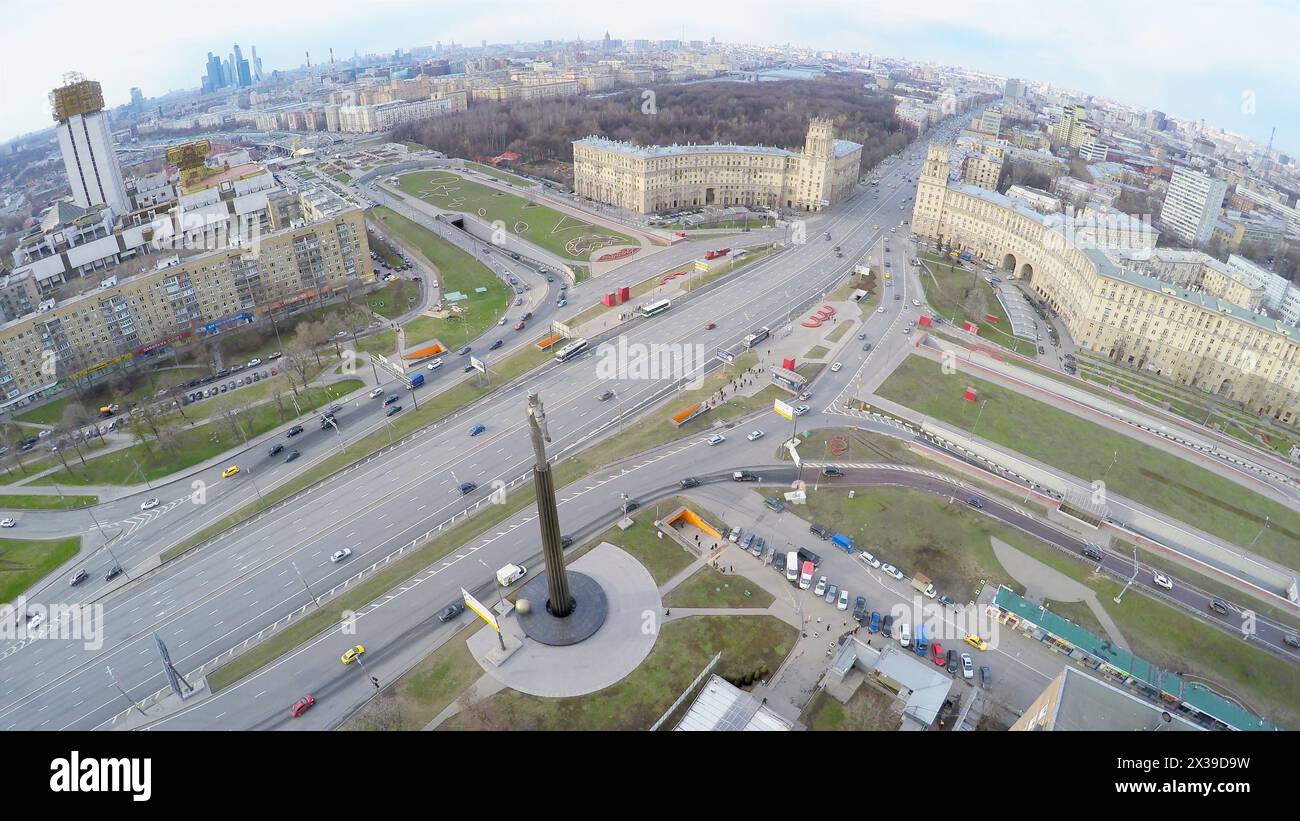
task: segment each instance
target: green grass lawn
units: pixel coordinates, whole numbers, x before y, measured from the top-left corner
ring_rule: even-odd
[[[772,604],[774,597],[763,588],[742,575],[724,574],[709,566],[703,566],[666,595],[663,602],[667,608],[739,608],[745,607],[764,609]]]
[[[825,357],[829,354],[829,348],[819,345],[808,350],[804,355],[804,359],[821,359]]]
[[[969,432],[979,414],[978,436],[1070,473],[1086,482],[1104,479],[1108,489],[1237,545],[1253,544],[1251,550],[1293,568],[1300,566],[1300,512],[1265,498],[1225,478],[1182,459],[1007,389],[959,372],[946,376],[934,362],[912,355],[880,387],[879,394]],[[969,386],[977,389],[979,403],[962,400],[963,389]]]
[[[80,548],[80,536],[54,540],[31,540],[0,538],[0,602],[11,602],[52,571],[74,556]]]
[[[209,424],[183,429],[177,435],[177,445],[165,450],[152,441],[147,444],[136,444],[87,460],[84,465],[78,460],[68,459],[69,470],[60,470],[36,480],[32,484],[49,485],[56,482],[62,485],[131,485],[161,478],[186,469],[226,451],[244,445],[244,437],[235,435],[223,421],[215,420]],[[274,403],[258,405],[240,416],[242,431],[251,439],[294,418],[292,403],[286,400],[286,414],[282,415]],[[300,391],[299,403],[306,414],[362,387],[363,383],[356,379],[346,379],[332,385]]]
[[[61,496],[52,494],[46,495],[16,494],[0,494],[0,509],[65,510],[72,510],[87,507],[97,504],[99,500],[98,496],[90,495],[67,495]]]
[[[414,298],[418,300],[420,292],[420,287],[418,283],[405,279],[398,279],[385,285],[367,296],[366,301],[367,306],[371,311],[391,320],[396,318],[410,309],[410,299]]]
[[[802,459],[820,462],[864,462],[895,463],[915,465],[932,464],[909,450],[904,443],[893,437],[849,427],[834,427],[800,431],[799,436],[802,442],[798,449]],[[790,461],[789,451],[783,446],[776,449],[775,457],[780,460]]]
[[[331,175],[338,182],[346,184],[351,182],[352,178],[349,174],[343,172],[339,172]]]
[[[647,730],[693,681],[716,652],[722,651],[721,659],[714,672],[723,676],[740,676],[763,668],[775,671],[794,644],[798,631],[772,616],[695,617],[664,623],[653,650],[643,663],[628,676],[612,686],[584,696],[569,698],[539,698],[508,689],[479,702],[469,713],[461,712],[444,723],[439,729],[587,730]]]
[[[457,317],[442,319],[422,316],[406,326],[408,347],[436,338],[449,348],[455,348],[468,343],[498,321],[510,304],[511,292],[491,270],[468,254],[413,222],[382,206],[372,210],[388,231],[414,247],[438,270],[441,292],[445,302],[447,293],[456,292],[464,293],[467,298],[455,304],[465,310],[464,319]],[[479,287],[487,290],[478,293]]]
[[[669,497],[633,514],[633,526],[624,531],[613,525],[590,543],[594,544],[604,541],[619,547],[634,557],[647,568],[658,585],[662,585],[692,563],[693,557],[678,543],[666,537],[660,539],[653,522],[657,515],[667,515],[680,506],[687,505],[706,521],[717,527],[722,527],[722,521],[696,504],[679,497]]]
[[[923,263],[918,275],[924,287],[927,303],[957,328],[966,320],[979,325],[979,336],[995,344],[999,344],[1025,356],[1032,357],[1037,353],[1035,344],[1012,336],[1009,321],[997,299],[994,289],[984,282],[980,273],[970,273],[931,254],[923,254],[921,258]],[[997,323],[986,322],[985,315],[997,317]]]
[[[892,732],[898,730],[902,720],[901,707],[896,698],[873,687],[868,683],[860,686],[846,704],[842,704],[824,690],[818,692],[804,710],[802,720],[812,731],[873,731]]]
[[[501,220],[509,232],[560,257],[581,261],[586,261],[594,250],[609,246],[638,244],[635,240],[621,233],[559,212],[546,206],[536,205],[521,197],[508,194],[445,171],[422,171],[403,175],[399,181],[399,188],[406,194],[417,197],[441,209],[474,214],[489,222]]]

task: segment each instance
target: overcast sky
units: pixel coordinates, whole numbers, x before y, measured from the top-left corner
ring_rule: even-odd
[[[255,44],[266,71],[300,66],[309,50],[314,62],[326,59],[331,46],[337,57],[443,43],[509,42],[601,37],[607,29],[615,39],[698,39],[852,50],[967,67],[1044,82],[1190,118],[1266,141],[1275,125],[1279,149],[1300,152],[1300,3],[1295,0],[1091,0],[888,0],[742,0],[707,3],[679,0],[616,4],[589,0],[502,0],[481,4],[435,0],[312,0],[295,3],[237,0],[195,5],[168,0],[0,0],[3,35],[0,55],[0,140],[51,125],[47,94],[69,70],[102,82],[109,105],[126,103],[132,85],[150,96],[198,85],[208,50],[224,57],[237,42],[247,57]]]

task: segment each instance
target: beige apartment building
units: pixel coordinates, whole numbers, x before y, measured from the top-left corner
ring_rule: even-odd
[[[496,102],[519,101],[575,96],[579,93],[579,85],[576,80],[566,79],[544,79],[531,82],[511,81],[492,86],[474,88],[471,93],[473,102]]]
[[[811,121],[802,153],[774,147],[725,145],[643,146],[592,136],[573,142],[575,191],[577,195],[639,213],[648,214],[700,206],[742,206],[817,212],[846,198],[858,181],[862,144],[835,138],[831,120],[816,117]]]
[[[1060,318],[1079,347],[1121,364],[1154,372],[1180,384],[1201,388],[1288,424],[1300,421],[1300,329],[1250,310],[1256,295],[1210,265],[1200,265],[1182,285],[1160,270],[1133,261],[1145,255],[1123,248],[1098,248],[1049,223],[1046,217],[1005,196],[970,185],[949,182],[949,154],[945,148],[930,147],[919,179],[912,222],[915,233],[955,249],[967,250],[1025,281]]]
[[[362,211],[350,207],[325,219],[262,235],[256,244],[202,253],[181,252],[161,260],[147,270],[118,278],[111,270],[96,289],[57,303],[45,302],[37,312],[0,325],[0,410],[61,387],[64,380],[81,378],[143,356],[182,338],[214,334],[250,321],[263,313],[323,298],[354,283],[374,280]]]

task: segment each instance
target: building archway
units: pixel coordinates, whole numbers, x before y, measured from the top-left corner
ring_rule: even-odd
[[[1225,396],[1229,395],[1231,388],[1231,379],[1224,379],[1221,384],[1218,391],[1216,393],[1221,396]]]
[[[1016,270],[1017,261],[1013,254],[1007,253],[1003,259],[1001,267],[1004,272],[1011,273]]]
[[[1032,282],[1033,272],[1032,264],[1025,263],[1021,266],[1020,273],[1020,277],[1028,282]]]

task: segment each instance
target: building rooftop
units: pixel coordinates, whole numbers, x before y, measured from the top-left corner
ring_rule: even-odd
[[[715,674],[711,674],[689,709],[674,729],[678,731],[773,731],[792,730],[794,725],[771,710],[751,694],[736,687]]]
[[[786,149],[764,146],[750,146],[730,144],[700,144],[661,146],[640,146],[633,143],[594,135],[574,141],[575,145],[584,145],[646,159],[661,157],[716,153],[753,153],[784,157],[799,157],[798,153]]]
[[[1063,670],[1063,683],[1052,714],[1046,717],[1047,729],[1062,731],[1204,731],[1204,728],[1114,685],[1067,666]],[[1171,719],[1166,722],[1163,715],[1168,715]]]

